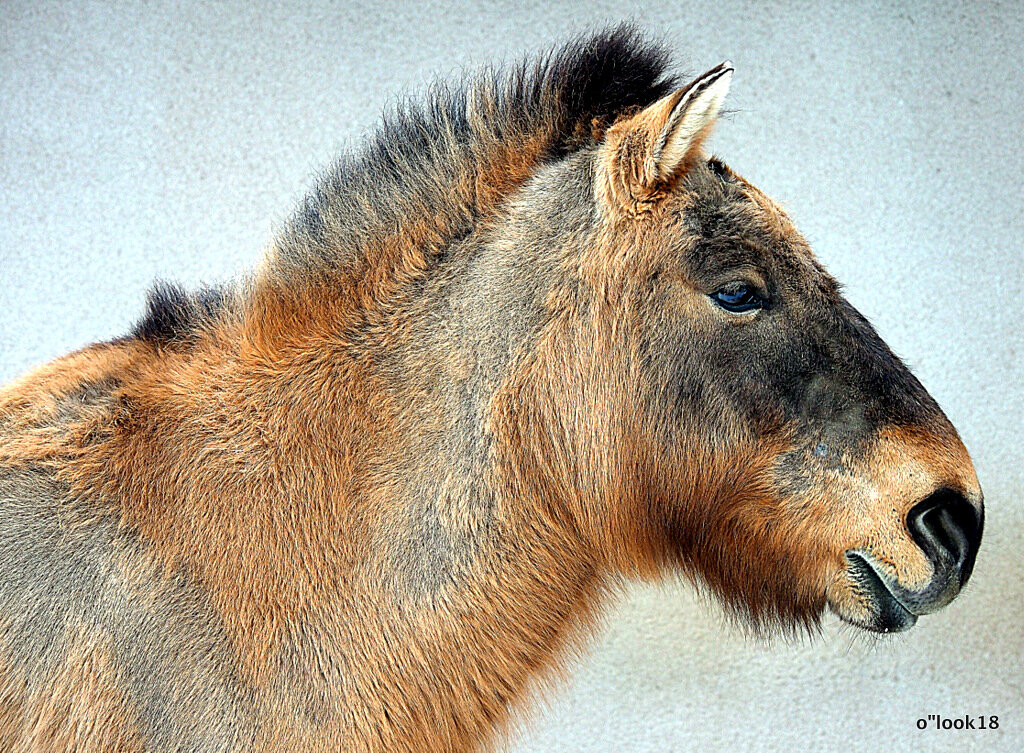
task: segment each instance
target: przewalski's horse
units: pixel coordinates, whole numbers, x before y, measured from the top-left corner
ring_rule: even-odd
[[[143,323],[128,337],[84,349],[32,373],[3,391],[0,418],[0,748],[13,751],[466,751],[487,744],[531,686],[590,625],[610,584],[676,569],[703,583],[756,630],[813,628],[825,608],[870,631],[899,631],[953,599],[969,577],[982,532],[981,493],[966,450],[938,406],[838,290],[780,208],[703,148],[733,73],[724,63],[683,87],[666,74],[666,55],[622,28],[569,45],[539,62],[432,93],[426,104],[396,113],[365,150],[330,169],[246,284],[196,295],[158,287]]]

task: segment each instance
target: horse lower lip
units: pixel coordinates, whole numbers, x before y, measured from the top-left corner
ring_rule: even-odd
[[[857,583],[866,590],[875,610],[876,624],[869,627],[880,632],[894,632],[906,629],[914,625],[917,619],[917,614],[900,600],[893,592],[863,554],[856,552],[848,552],[847,558]]]

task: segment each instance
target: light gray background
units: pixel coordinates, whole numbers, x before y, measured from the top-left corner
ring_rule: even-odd
[[[973,454],[987,499],[989,525],[973,581],[960,600],[903,636],[876,641],[830,622],[815,642],[764,646],[729,630],[716,607],[703,605],[681,584],[635,587],[609,616],[590,650],[537,709],[509,751],[1024,750],[1022,579],[1024,463],[1018,426],[1022,415],[1022,111],[1022,16],[1020,4],[952,4],[699,2],[671,3],[517,2],[474,7],[439,2],[318,4],[181,2],[56,4],[0,2],[0,380],[81,345],[124,333],[140,312],[145,288],[157,277],[216,282],[255,265],[276,224],[286,216],[319,167],[373,126],[385,101],[478,63],[512,58],[599,23],[631,18],[670,42],[691,73],[732,58],[736,67],[728,117],[716,131],[712,147],[738,171],[782,201],[858,306],[943,405]],[[929,713],[1000,715],[996,732],[918,732],[914,720]]]

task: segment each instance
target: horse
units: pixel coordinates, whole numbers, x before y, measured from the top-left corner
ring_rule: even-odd
[[[0,747],[12,751],[470,751],[492,746],[538,687],[579,648],[622,583],[677,573],[716,596],[738,623],[763,636],[815,634],[826,612],[869,632],[900,632],[955,599],[970,577],[984,527],[982,494],[968,452],[937,403],[852,305],[777,204],[705,149],[735,70],[724,62],[685,84],[674,72],[669,51],[628,26],[577,37],[539,57],[432,88],[424,98],[392,108],[373,137],[322,173],[253,272],[230,284],[193,291],[162,282],[151,291],[143,319],[124,337],[86,347],[23,376],[0,392]]]

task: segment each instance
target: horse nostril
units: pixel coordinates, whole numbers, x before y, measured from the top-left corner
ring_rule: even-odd
[[[907,515],[907,526],[913,538],[934,564],[937,574],[945,570],[951,575],[958,572],[960,586],[965,585],[971,573],[980,543],[983,525],[983,513],[958,492],[947,488],[939,490],[914,506]]]

